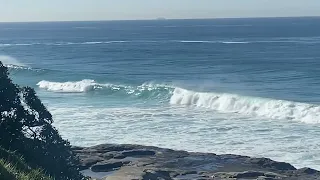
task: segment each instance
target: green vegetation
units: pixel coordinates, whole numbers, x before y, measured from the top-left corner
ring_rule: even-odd
[[[45,175],[42,170],[38,169],[33,169],[25,163],[25,162],[22,156],[18,156],[13,153],[1,148],[0,149],[0,179],[9,180],[53,180],[53,179]]]
[[[21,87],[13,83],[12,82],[8,75],[8,70],[0,61],[0,146],[7,150],[13,151],[17,154],[21,154],[28,166],[22,161],[15,159],[19,156],[12,156],[15,160],[11,162],[11,158],[5,157],[1,160],[0,167],[3,174],[8,176],[13,175],[20,178],[31,176],[30,177],[42,174],[40,170],[28,170],[28,167],[35,169],[43,169],[46,173],[46,174],[59,180],[80,180],[85,178],[79,173],[79,171],[76,166],[78,163],[78,159],[71,150],[71,146],[69,142],[61,138],[57,130],[52,126],[53,120],[51,114],[36,95],[35,91],[29,87]]]

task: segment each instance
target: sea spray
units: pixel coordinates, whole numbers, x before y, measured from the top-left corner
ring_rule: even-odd
[[[19,62],[16,58],[9,56],[4,55],[0,55],[0,61],[6,66],[21,66],[19,67],[25,66],[23,63]]]

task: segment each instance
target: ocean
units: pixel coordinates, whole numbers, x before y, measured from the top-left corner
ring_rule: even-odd
[[[54,117],[54,125],[64,138],[68,139],[72,145],[89,146],[104,143],[125,143],[157,146],[182,150],[223,154],[227,153],[270,158],[291,163],[299,168],[306,166],[320,170],[320,17],[308,18],[268,18],[193,20],[110,21],[90,22],[0,23],[0,60],[6,64],[15,83],[34,88]]]

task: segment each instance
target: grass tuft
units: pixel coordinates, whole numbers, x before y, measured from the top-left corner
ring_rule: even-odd
[[[45,174],[42,170],[38,169],[33,169],[27,165],[22,157],[22,156],[17,155],[13,152],[8,151],[4,149],[0,148],[0,179],[7,180],[53,180],[53,178],[51,178],[45,175]]]

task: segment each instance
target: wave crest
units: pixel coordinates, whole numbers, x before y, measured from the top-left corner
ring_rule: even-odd
[[[236,113],[244,115],[263,117],[267,118],[276,119],[287,119],[305,122],[308,123],[320,123],[320,106],[311,104],[294,102],[282,100],[276,100],[264,98],[253,97],[249,97],[231,94],[208,93],[191,91],[184,89],[180,88],[176,88],[171,96],[170,103],[174,105],[195,105],[193,106],[208,108],[222,112],[229,113]]]
[[[158,100],[169,102],[173,105],[185,105],[211,109],[223,113],[234,113],[246,116],[260,117],[272,119],[284,119],[304,122],[307,123],[320,123],[320,105],[311,104],[280,100],[257,97],[251,97],[232,94],[209,92],[196,92],[177,87],[161,84],[147,83],[137,86],[106,84],[101,84],[89,79],[84,79],[84,80],[72,82],[52,82],[43,80],[38,83],[39,88],[54,92],[75,93],[83,93],[97,91],[106,95],[111,95],[116,94],[122,97],[133,97],[145,99],[145,98],[149,99]]]
[[[149,97],[166,97],[170,95],[173,89],[172,87],[165,85],[149,83],[146,83],[139,86],[120,85],[112,84],[101,84],[89,79],[85,79],[80,81],[58,82],[52,82],[43,80],[38,83],[39,88],[54,92],[73,93],[83,93],[95,91],[99,91],[106,94],[113,94],[118,93],[122,95],[133,96],[144,97],[148,98]]]
[[[86,79],[81,81],[75,82],[52,82],[43,80],[36,84],[40,87],[39,88],[45,89],[49,91],[60,92],[65,92],[72,93],[87,92],[96,89],[100,88],[99,84],[98,84],[93,80]]]

